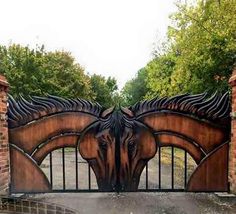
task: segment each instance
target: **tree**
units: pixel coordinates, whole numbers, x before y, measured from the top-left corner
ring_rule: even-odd
[[[91,88],[93,92],[95,95],[95,100],[99,103],[103,105],[105,107],[110,107],[116,103],[114,99],[115,94],[116,96],[118,95],[114,93],[116,93],[117,89],[118,89],[116,80],[114,78],[108,77],[108,79],[100,75],[95,74],[93,75],[92,75],[90,80],[91,82]]]
[[[164,53],[159,51],[152,61],[144,68],[147,70],[148,76],[147,80],[149,91],[148,97],[152,97],[158,95],[171,95],[188,92],[195,93],[199,93],[203,91],[213,91],[217,90],[223,92],[228,90],[228,80],[231,74],[233,66],[236,61],[236,9],[234,1],[226,0],[218,1],[210,0],[198,1],[195,5],[181,4],[178,5],[178,11],[170,17],[173,23],[168,30],[168,40],[166,44]]]
[[[153,60],[149,62],[145,68],[146,68],[147,72],[147,89],[148,93],[146,93],[145,98],[150,98],[158,96],[168,96],[172,95],[171,80],[171,75],[172,75],[175,64],[176,56],[172,53],[168,53],[158,56],[156,56]]]
[[[84,69],[77,63],[70,53],[62,51],[48,52],[44,51],[44,46],[32,49],[13,44],[8,47],[4,46],[0,46],[0,73],[6,76],[10,84],[10,92],[15,98],[20,94],[25,96],[32,95],[41,95],[50,94],[67,97],[78,97],[90,99],[94,99],[94,95],[91,89],[90,80],[89,76],[84,73]]]
[[[27,47],[22,47],[18,45],[12,45],[8,47],[8,48],[4,46],[0,46],[0,72],[6,76],[10,84],[10,93],[14,96],[19,93],[26,94],[30,92],[37,95],[41,93],[40,83],[40,79],[43,79],[43,74],[40,70],[43,63],[43,58],[44,52],[43,47],[36,50],[31,50]]]
[[[43,69],[45,72],[45,77],[42,83],[46,85],[45,86],[47,93],[55,94],[56,90],[56,95],[66,97],[79,97],[94,100],[95,96],[92,89],[90,82],[90,76],[86,75],[83,68],[77,63],[75,63],[75,59],[71,56],[71,54],[67,52],[56,51],[54,52],[48,52],[45,56],[45,64],[43,65]]]
[[[145,96],[148,90],[147,87],[146,79],[147,75],[146,69],[143,68],[139,70],[136,75],[133,79],[127,82],[122,90],[121,94],[124,100],[122,104],[126,106],[132,105],[141,100],[144,99]]]

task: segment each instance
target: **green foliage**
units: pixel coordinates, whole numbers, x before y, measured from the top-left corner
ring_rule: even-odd
[[[0,72],[6,76],[10,84],[10,93],[16,98],[20,93],[25,96],[30,95],[37,95],[52,94],[67,97],[76,97],[91,98],[94,96],[91,92],[89,78],[84,72],[83,68],[74,60],[70,53],[61,51],[51,52],[46,52],[43,46],[32,49],[14,44],[8,47],[0,46]]]
[[[149,92],[146,96],[150,98],[159,95],[173,95],[186,92],[195,93],[199,93],[203,91],[213,91],[217,90],[223,92],[228,90],[228,80],[232,72],[233,67],[236,60],[236,4],[235,0],[224,0],[220,1],[210,0],[196,2],[198,3],[194,5],[179,4],[177,13],[173,14],[171,17],[173,23],[168,30],[168,40],[164,47],[165,51],[157,51],[154,58],[145,68],[148,74],[147,80]]]
[[[91,87],[90,80],[89,76],[84,73],[84,69],[77,63],[75,63],[75,59],[69,54],[71,53],[55,51],[57,52],[50,52],[45,55],[45,64],[42,66],[45,73],[44,79],[42,79],[45,86],[45,91],[50,94],[55,94],[59,96],[68,97],[79,97],[89,99],[94,99],[95,97],[94,93],[91,91]]]
[[[146,76],[147,74],[146,69],[142,68],[137,72],[136,77],[131,80],[127,82],[122,90],[121,94],[124,100],[123,101],[122,105],[126,106],[130,106],[143,99],[147,92]]]
[[[95,99],[98,103],[102,103],[104,107],[110,107],[115,104],[114,98],[114,94],[116,91],[118,89],[116,80],[114,78],[108,77],[108,79],[105,79],[103,76],[95,74],[91,76],[91,82],[92,90],[95,95]]]
[[[147,88],[149,88],[152,90],[148,90],[148,92],[145,97],[148,98],[150,97],[161,96],[171,95],[171,90],[172,92],[171,85],[171,77],[175,64],[176,58],[172,53],[168,53],[156,57],[156,58],[149,62],[146,67],[147,73],[146,81],[148,82]]]
[[[110,77],[107,79],[101,76],[96,75],[90,76],[86,74],[84,70],[75,60],[69,52],[59,51],[49,52],[45,51],[44,46],[32,49],[13,44],[8,47],[4,46],[0,46],[0,73],[6,76],[10,85],[10,94],[16,97],[20,94],[25,96],[32,95],[39,95],[43,96],[46,94],[50,94],[65,97],[75,98],[78,97],[98,102],[102,105],[107,106],[114,104],[113,97],[117,88],[117,84],[115,79]]]

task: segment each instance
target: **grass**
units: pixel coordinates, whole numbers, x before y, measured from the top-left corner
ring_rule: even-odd
[[[186,153],[182,150],[177,148],[174,148],[174,160],[175,174],[175,178],[176,182],[180,184],[182,181],[183,183],[184,161],[184,153]],[[171,165],[171,148],[169,147],[164,147],[162,148],[161,149],[161,160],[162,164],[165,164],[169,166]],[[190,178],[191,175],[195,169],[197,165],[193,159],[188,153],[187,155],[187,179]]]
[[[180,168],[184,168],[184,151],[180,149],[176,148],[174,148],[174,162],[175,166]],[[161,150],[161,159],[162,163],[166,164],[167,165],[171,164],[171,148],[169,147],[162,147]],[[188,169],[190,169],[195,168],[196,164],[192,157],[188,154],[187,155],[187,163]]]

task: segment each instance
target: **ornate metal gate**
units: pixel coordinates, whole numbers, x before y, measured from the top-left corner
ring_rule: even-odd
[[[195,95],[186,94],[168,98],[158,98],[148,101],[140,102],[128,108],[111,109],[104,109],[99,104],[79,99],[66,99],[53,96],[43,97],[32,97],[27,100],[22,97],[16,102],[10,95],[9,100],[8,117],[11,163],[11,193],[28,192],[76,191],[228,191],[228,153],[230,126],[230,106],[228,94],[220,95],[216,93],[210,97],[206,93]],[[171,147],[171,188],[165,190],[161,185],[161,151],[162,147]],[[184,189],[174,189],[174,148],[181,148],[184,152]],[[65,189],[65,175],[66,171],[65,160],[65,150],[68,146],[75,149],[75,187],[71,189]],[[63,189],[53,189],[52,151],[62,148]],[[78,153],[88,162],[88,189],[79,189],[78,173]],[[148,163],[156,154],[159,158],[156,166],[158,173],[157,188],[148,188]],[[191,156],[198,166],[187,180],[187,153]],[[49,155],[50,171],[48,179],[39,166],[48,154]],[[144,189],[139,189],[140,175],[146,168],[146,184]],[[94,190],[91,187],[91,168],[95,175],[98,189]]]

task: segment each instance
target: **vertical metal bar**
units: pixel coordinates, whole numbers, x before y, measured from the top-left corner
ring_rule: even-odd
[[[53,176],[52,163],[52,154],[50,151],[49,156],[50,165],[49,163],[50,167],[50,181],[51,187],[53,190]]]
[[[75,148],[75,166],[76,180],[76,190],[78,190],[78,159],[77,146]]]
[[[158,162],[158,167],[159,175],[158,173],[159,177],[159,189],[161,189],[161,147],[159,147],[158,152],[158,158],[159,164]]]
[[[115,158],[116,174],[116,180],[117,178],[115,186],[113,189],[118,193],[123,189],[121,185],[120,178],[120,166],[121,168],[120,164],[121,160],[120,161],[121,156],[120,151],[120,142],[121,144],[120,139],[121,133],[120,126],[116,126],[115,133],[114,132],[115,136]],[[119,111],[116,110],[115,113],[116,121],[120,121],[120,115]]]
[[[146,189],[148,189],[148,161],[146,164]]]
[[[91,169],[89,163],[88,165],[88,182],[89,190],[91,190]]]
[[[171,166],[172,170],[171,173],[172,171],[171,176],[171,188],[174,189],[174,148],[172,145],[171,150]]]
[[[62,160],[63,174],[63,190],[65,190],[65,149],[63,146],[62,151]]]
[[[187,184],[187,153],[185,150],[184,155],[184,187],[186,190]]]

